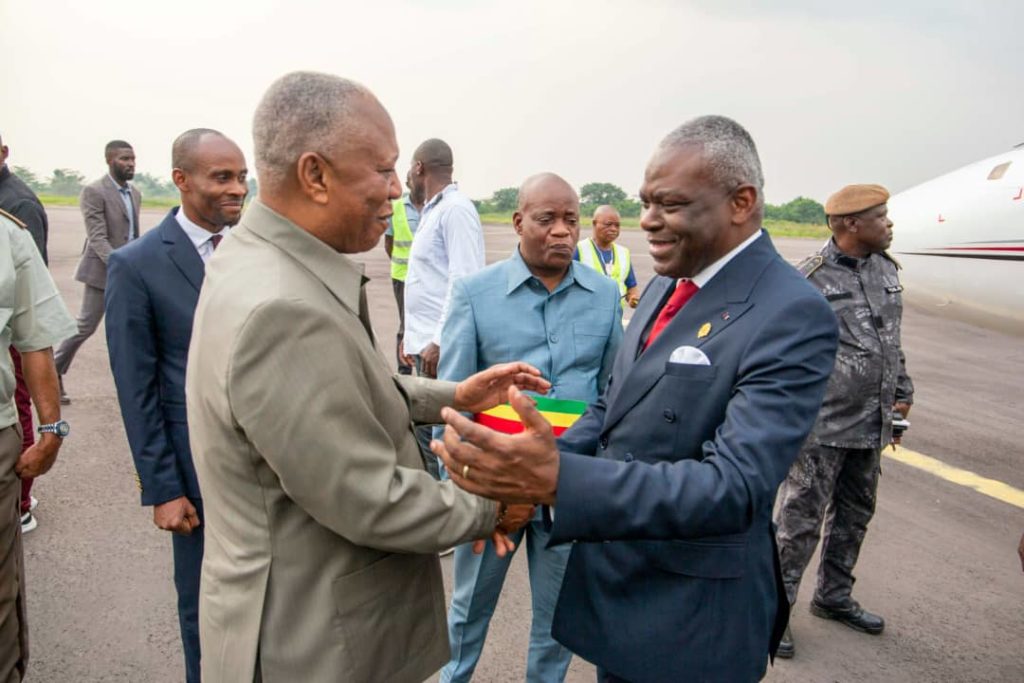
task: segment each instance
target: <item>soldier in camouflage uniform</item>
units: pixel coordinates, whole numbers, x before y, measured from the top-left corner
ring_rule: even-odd
[[[790,604],[795,602],[800,580],[817,544],[824,516],[825,530],[817,587],[810,609],[817,616],[838,620],[857,630],[878,635],[884,628],[884,619],[863,609],[851,596],[853,572],[868,524],[875,509],[881,449],[893,442],[892,418],[894,409],[906,416],[912,403],[913,385],[906,371],[900,336],[902,305],[898,265],[885,251],[892,239],[892,223],[887,216],[888,191],[878,185],[856,185],[845,188],[831,197],[825,207],[833,237],[821,250],[798,267],[830,303],[839,323],[840,341],[834,368],[817,422],[780,490],[776,521],[782,574]],[[793,657],[793,638],[787,628],[778,656]]]

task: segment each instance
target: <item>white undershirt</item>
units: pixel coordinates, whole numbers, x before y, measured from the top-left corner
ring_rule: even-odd
[[[759,229],[739,245],[716,261],[706,267],[690,279],[700,288],[704,288],[727,264],[730,261],[761,236],[762,231]]]
[[[213,253],[214,249],[211,239],[214,234],[218,234],[222,236],[226,236],[230,230],[230,226],[225,226],[217,233],[213,233],[201,227],[189,219],[186,215],[183,207],[180,207],[176,213],[176,218],[180,225],[195,247],[204,264],[209,260]]]

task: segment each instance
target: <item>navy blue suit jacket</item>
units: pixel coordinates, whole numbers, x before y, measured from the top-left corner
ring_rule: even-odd
[[[642,334],[676,282],[657,276],[649,285],[627,331],[604,396],[559,440],[561,459],[551,543],[575,541],[554,617],[553,636],[579,655],[630,681],[759,681],[789,615],[781,584],[771,518],[776,491],[816,419],[837,346],[837,323],[824,297],[780,257],[764,232],[696,293],[645,352],[638,356]],[[674,348],[695,345],[710,359],[710,366],[670,363]]]
[[[177,221],[174,208],[157,227],[112,253],[109,259],[105,297],[106,331],[109,355],[122,416],[139,480],[143,505],[156,505],[181,496],[198,499],[200,494],[190,449],[186,417],[185,386],[186,364],[195,308],[204,275],[204,264],[196,249]]]

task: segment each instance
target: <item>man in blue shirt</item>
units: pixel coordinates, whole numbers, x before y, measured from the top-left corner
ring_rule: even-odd
[[[579,206],[577,194],[567,182],[553,174],[539,174],[526,180],[519,192],[519,207],[512,219],[521,243],[510,258],[454,282],[450,310],[441,334],[440,379],[458,381],[492,365],[514,359],[533,364],[552,384],[548,397],[592,402],[603,392],[622,334],[618,287],[615,282],[571,259],[578,237]],[[452,658],[441,674],[441,682],[471,680],[511,557],[498,558],[490,542],[479,556],[466,544],[455,549],[454,591],[448,619]],[[533,615],[527,669],[528,681],[562,681],[572,654],[551,637],[551,622],[570,548],[566,545],[547,549],[548,534],[539,516],[510,538],[518,545],[525,538],[528,550]]]

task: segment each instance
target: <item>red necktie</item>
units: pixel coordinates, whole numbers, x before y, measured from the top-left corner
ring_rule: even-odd
[[[700,288],[690,279],[684,279],[679,281],[672,295],[662,308],[657,317],[651,329],[644,347],[646,349],[656,338],[688,301]]]
[[[210,237],[210,241],[212,245],[213,250],[217,250],[216,249],[223,238],[223,235],[219,234],[215,234]]]

